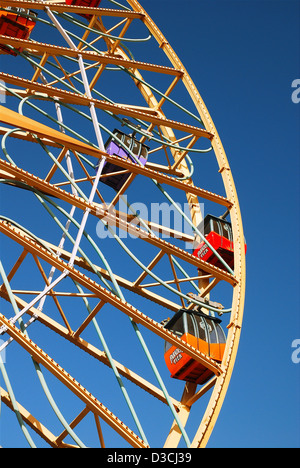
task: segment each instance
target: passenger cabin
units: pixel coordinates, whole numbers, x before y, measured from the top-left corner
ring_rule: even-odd
[[[125,148],[131,151],[144,167],[146,165],[148,157],[149,147],[146,145],[140,142],[132,135],[127,135],[120,131],[115,129],[113,134],[122,142],[123,146],[112,136],[107,140],[105,147],[107,154],[117,156],[123,159],[138,164]],[[123,168],[109,162],[105,162],[102,173],[102,175],[108,174],[100,180],[105,184],[113,188],[117,191],[122,187],[131,174]]]
[[[31,36],[30,35],[36,24],[35,18],[37,14],[31,10],[21,8],[11,7],[7,7],[6,9],[0,12],[0,34],[14,38],[27,39]],[[9,45],[0,44],[0,52],[15,56],[18,54],[7,46]],[[31,18],[23,16],[21,15],[31,15]],[[20,52],[22,52],[22,48],[16,49]]]
[[[218,253],[232,270],[234,266],[234,249],[232,229],[229,221],[209,214],[204,219],[197,229],[203,233],[209,243]],[[226,268],[209,247],[202,240],[193,253],[193,255],[221,269],[226,270]],[[245,246],[245,253],[246,251],[246,244]]]
[[[97,8],[101,2],[101,0],[66,0],[66,4],[71,5],[81,6],[88,7]]]
[[[221,320],[217,318],[209,316],[201,312],[193,310],[181,309],[167,323],[164,327],[173,333],[183,341],[217,362],[221,362],[224,354],[226,339],[223,329],[220,325]],[[166,364],[171,374],[171,377],[177,379],[198,384],[204,384],[214,375],[213,372],[202,364],[193,359],[178,347],[165,341],[164,357]]]
[[[101,2],[101,0],[66,0],[66,4],[68,5],[81,6],[86,7],[97,8]],[[91,15],[80,14],[80,16],[82,16],[88,18],[88,19],[91,18]]]

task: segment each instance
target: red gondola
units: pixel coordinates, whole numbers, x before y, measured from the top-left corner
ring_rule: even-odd
[[[165,327],[181,339],[218,363],[222,361],[225,348],[226,338],[222,327],[220,326],[221,320],[217,318],[209,316],[201,312],[193,310],[181,309],[167,323]],[[203,384],[209,380],[214,375],[212,371],[193,359],[178,347],[165,341],[165,350],[164,355],[166,364],[173,378],[199,384]]]
[[[66,4],[68,5],[81,6],[86,7],[97,8],[101,2],[101,0],[66,0]],[[90,15],[86,15],[82,14],[79,16],[87,17],[85,18],[89,18],[92,16]]]
[[[69,5],[83,6],[88,7],[92,7],[97,8],[101,2],[101,0],[66,0],[66,3]]]
[[[31,10],[13,7],[7,7],[6,9],[0,12],[0,34],[11,37],[16,38],[24,39],[28,39],[30,35],[36,24],[35,18],[37,14]],[[9,54],[15,56],[18,54],[6,45],[2,44],[0,46],[0,52]],[[32,15],[29,17],[21,16],[21,14]],[[22,48],[16,49],[21,52]]]
[[[202,232],[209,243],[218,253],[232,270],[234,266],[234,249],[232,229],[229,221],[209,214],[204,219],[198,228],[200,232]],[[193,253],[193,255],[221,269],[225,270],[226,268],[209,247],[202,240]],[[247,248],[245,244],[245,253]]]

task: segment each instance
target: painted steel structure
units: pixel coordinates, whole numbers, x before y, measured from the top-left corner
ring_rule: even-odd
[[[14,7],[35,10],[37,24],[29,40],[0,35],[0,43],[17,55],[3,55],[0,84],[6,95],[6,103],[0,107],[2,157],[0,161],[1,184],[4,196],[24,202],[24,216],[14,211],[12,202],[7,202],[10,212],[0,215],[0,230],[7,247],[2,251],[0,295],[4,304],[0,316],[0,352],[31,360],[43,392],[62,429],[56,434],[57,425],[29,401],[29,408],[24,404],[17,375],[10,376],[10,366],[0,359],[2,376],[1,403],[13,411],[29,445],[36,447],[36,433],[51,447],[90,446],[95,433],[100,446],[163,447],[205,447],[221,410],[234,366],[242,325],[245,290],[245,248],[241,214],[231,170],[219,136],[208,111],[191,78],[169,43],[139,2],[103,0],[98,8],[68,5],[63,1],[0,0],[0,8]],[[224,314],[227,320],[227,341],[222,363],[216,362],[166,329],[161,321],[181,308],[200,307],[209,314]],[[205,240],[197,227],[203,218],[200,202],[209,205],[217,216],[227,214],[232,226],[234,249],[233,271],[221,257],[222,269],[193,256],[184,243]],[[202,386],[172,380],[164,366],[163,344],[167,341],[213,372],[214,377]],[[146,166],[105,153],[103,141],[112,134],[116,122],[150,148]],[[188,233],[166,223],[144,218],[132,205],[142,199],[149,205],[159,200],[169,204],[189,228]],[[118,193],[100,183],[104,165],[106,161],[130,174]],[[61,407],[46,381],[49,374],[71,396],[72,410]],[[110,236],[108,240],[98,239],[89,226],[97,221]],[[32,214],[37,205],[46,210],[49,227]],[[140,352],[125,353],[135,341],[148,364],[140,364]],[[29,377],[25,403],[38,383]],[[129,331],[120,340],[124,318],[128,318]],[[216,163],[210,180],[206,157]],[[91,358],[97,370],[84,375]],[[56,245],[51,225],[62,234]],[[188,214],[181,208],[182,196],[188,202]],[[134,263],[135,278],[124,267]],[[128,211],[121,211],[122,203],[125,195]],[[211,188],[215,179],[220,193]],[[102,376],[100,385],[94,385],[98,375]],[[154,419],[157,406],[161,421]],[[167,280],[163,274],[169,267],[170,275]],[[130,242],[117,232],[130,235]],[[78,366],[71,361],[73,350]],[[84,363],[80,372],[79,354]],[[96,330],[97,344],[91,330]]]

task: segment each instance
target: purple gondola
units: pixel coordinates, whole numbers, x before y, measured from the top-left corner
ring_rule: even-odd
[[[144,166],[146,165],[148,157],[149,147],[136,139],[134,135],[127,135],[120,131],[115,129],[113,134],[123,143],[124,147],[112,136],[107,140],[105,147],[107,154],[117,156],[123,159],[128,160],[137,164],[133,157],[127,152],[125,148],[128,148],[140,162]],[[107,177],[102,177],[101,181],[105,184],[119,191],[129,177],[131,173],[124,173],[124,168],[118,166],[110,162],[106,162],[103,168],[102,175],[109,174]],[[122,174],[118,174],[121,170]]]

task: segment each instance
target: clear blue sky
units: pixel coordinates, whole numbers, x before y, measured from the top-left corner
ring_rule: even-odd
[[[208,446],[213,447],[300,447],[300,365],[292,362],[292,342],[300,337],[299,314],[299,149],[299,115],[300,105],[292,102],[292,82],[300,77],[299,1],[286,0],[212,0],[208,1],[196,0],[141,0],[142,4],[155,21],[179,56],[198,88],[213,118],[225,148],[233,174],[239,197],[248,249],[247,258],[247,289],[243,330],[236,365],[224,405]],[[2,425],[1,436],[6,437]]]

